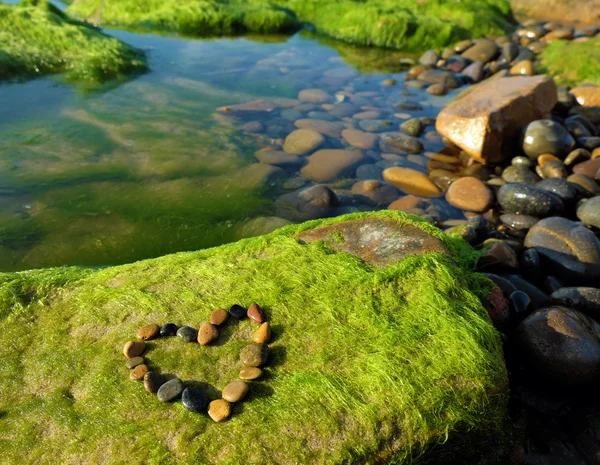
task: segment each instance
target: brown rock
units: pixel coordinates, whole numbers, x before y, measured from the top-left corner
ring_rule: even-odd
[[[353,185],[351,191],[354,197],[366,204],[376,206],[383,205],[387,205],[397,199],[399,194],[397,189],[393,186],[381,182],[377,180],[366,180],[364,181],[359,181]]]
[[[356,129],[346,129],[342,131],[342,136],[347,143],[356,148],[368,150],[373,148],[378,140],[378,136],[375,134],[366,132]]]
[[[132,369],[141,364],[145,363],[145,361],[144,357],[137,356],[132,358],[128,359],[126,363],[126,367]]]
[[[494,241],[491,245],[479,258],[477,264],[477,270],[487,270],[491,268],[500,271],[506,271],[517,270],[519,267],[519,260],[514,250],[509,245],[502,241]]]
[[[210,323],[206,322],[199,327],[197,339],[199,344],[203,345],[207,345],[217,339],[219,333],[218,328]]]
[[[223,389],[222,394],[223,399],[229,402],[233,403],[241,401],[245,398],[249,391],[249,387],[247,383],[243,381],[236,381],[231,383],[230,383]]]
[[[139,380],[143,379],[145,375],[149,372],[149,367],[145,364],[141,364],[137,366],[130,372],[130,379],[133,380]]]
[[[257,303],[252,303],[248,309],[247,312],[247,316],[252,320],[258,323],[263,323],[265,319],[263,314],[260,308]]]
[[[162,375],[156,372],[148,371],[144,376],[144,387],[146,391],[152,393],[156,393],[159,389],[164,383],[164,379]]]
[[[426,197],[435,197],[440,195],[441,193],[440,189],[434,184],[428,176],[420,172],[410,168],[395,167],[391,167],[384,170],[382,174],[385,181],[397,187],[406,193]]]
[[[208,413],[211,418],[216,422],[220,422],[228,418],[231,414],[231,409],[230,405],[226,400],[222,399],[218,399],[213,401],[209,404]]]
[[[412,195],[406,195],[391,203],[388,207],[389,210],[397,210],[401,211],[415,208],[424,209],[428,207],[427,201],[419,197]]]
[[[264,100],[258,100],[235,105],[225,106],[217,108],[217,111],[222,112],[238,112],[242,113],[249,112],[263,112],[268,113],[273,111],[278,107],[274,103]]]
[[[587,177],[593,179],[596,173],[600,168],[600,158],[590,160],[586,161],[573,166],[573,173],[582,175]]]
[[[268,358],[268,349],[267,345],[263,344],[250,344],[240,351],[240,359],[245,367],[258,367],[265,364]]]
[[[223,324],[228,320],[229,314],[226,310],[222,308],[218,308],[211,313],[210,318],[209,320],[212,325],[219,326]]]
[[[298,129],[289,134],[286,138],[283,148],[286,153],[297,155],[304,155],[317,149],[325,140],[322,134],[312,129]]]
[[[253,341],[260,344],[266,344],[270,341],[272,334],[271,328],[269,322],[263,322],[253,336]]]
[[[522,60],[511,67],[509,71],[509,75],[515,75],[532,76],[535,74],[533,64],[530,60]]]
[[[587,86],[585,87],[577,87],[570,90],[570,93],[575,96],[575,98],[580,105],[585,106],[600,106],[600,87],[595,87]]]
[[[244,380],[254,380],[260,378],[263,374],[263,370],[259,368],[255,367],[249,367],[242,369],[239,374],[239,377]]]
[[[124,346],[123,351],[124,355],[129,359],[139,356],[144,353],[145,347],[145,343],[141,341],[128,341]]]
[[[155,324],[150,324],[145,326],[138,329],[136,336],[138,340],[148,340],[153,338],[158,335],[160,329],[159,325]]]
[[[480,180],[474,177],[462,177],[451,183],[446,193],[446,200],[452,205],[460,209],[480,213],[487,211],[492,206],[494,199],[493,194],[489,187]]]
[[[557,29],[550,32],[543,37],[543,40],[547,42],[552,42],[558,40],[573,40],[573,34],[572,30],[568,29]]]
[[[301,169],[301,174],[305,177],[314,181],[321,182],[326,182],[331,181],[340,176],[353,174],[357,166],[363,162],[364,158],[363,152],[337,149],[323,149],[316,152],[312,155],[308,157],[308,164]]]
[[[321,89],[307,89],[300,91],[297,99],[304,102],[317,103],[326,103],[332,101],[332,97],[326,92]]]
[[[541,75],[530,77],[511,77],[488,80],[477,86],[467,95],[455,101],[441,111],[436,121],[436,128],[438,132],[479,162],[497,163],[512,156],[519,151],[518,144],[522,129],[533,120],[548,118],[557,100],[557,93],[555,84],[549,76]]]

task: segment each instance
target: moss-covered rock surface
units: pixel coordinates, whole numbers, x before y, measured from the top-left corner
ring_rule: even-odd
[[[541,60],[544,71],[553,76],[558,82],[566,84],[575,85],[586,83],[592,83],[600,85],[600,68],[598,64],[600,61],[600,39],[591,39],[584,42],[579,42],[559,40],[550,43],[546,49],[541,53]]]
[[[0,3],[0,79],[26,78],[55,73],[65,73],[68,79],[98,82],[119,78],[130,73],[141,72],[146,69],[145,57],[142,52],[127,45],[114,38],[108,37],[89,25],[73,20],[56,8],[42,0],[39,4],[29,2],[14,6]]]
[[[464,0],[460,2],[405,0],[221,0],[151,0],[144,2],[133,0],[75,0],[70,8],[71,12],[96,22],[138,28],[154,28],[172,30],[200,36],[245,33],[249,32],[272,33],[290,32],[299,29],[304,22],[321,34],[355,44],[418,50],[429,47],[440,47],[464,38],[504,33],[511,26],[513,19],[508,0]]]
[[[484,293],[485,282],[469,271],[476,257],[463,241],[449,237],[422,221],[394,212],[353,215],[289,226],[268,235],[201,251],[179,254],[101,270],[62,268],[0,275],[0,376],[2,380],[0,450],[3,463],[30,463],[272,464],[400,463],[455,463],[467,455],[470,464],[497,451],[503,443],[507,384],[500,340],[474,291]],[[139,383],[130,381],[121,348],[143,324],[172,322],[198,327],[216,307],[259,302],[274,330],[265,379],[251,384],[249,398],[234,406],[230,420],[216,424],[205,414],[187,412],[180,403],[162,404]],[[247,320],[227,325],[216,345],[204,347],[172,338],[148,342],[151,367],[196,384],[214,399],[228,382],[236,380],[241,367],[238,356],[257,326]],[[349,252],[358,247],[360,257]],[[374,248],[364,250],[365,240]]]

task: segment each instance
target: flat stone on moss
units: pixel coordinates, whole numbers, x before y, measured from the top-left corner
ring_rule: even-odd
[[[244,366],[249,367],[259,367],[267,362],[268,356],[268,347],[264,344],[259,344],[255,343],[247,346],[241,350],[240,355],[240,359]]]

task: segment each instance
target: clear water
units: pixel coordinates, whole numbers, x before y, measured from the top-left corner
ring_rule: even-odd
[[[95,91],[62,83],[59,76],[18,83],[0,84],[0,270],[15,270],[64,265],[100,266],[123,263],[179,251],[199,249],[235,240],[242,237],[245,223],[255,217],[275,215],[274,200],[284,191],[247,178],[245,167],[257,162],[253,154],[268,140],[241,131],[241,122],[217,113],[215,108],[262,98],[296,98],[300,89],[320,87],[333,94],[339,90],[378,92],[358,103],[392,108],[401,98],[402,86],[384,88],[380,84],[384,78],[403,79],[397,52],[356,48],[323,42],[302,34],[291,37],[252,37],[229,39],[203,40],[116,31],[108,33],[149,52],[151,72],[128,82]],[[417,116],[434,115],[448,98],[431,98],[425,92],[412,90],[411,100],[424,102],[425,109]]]

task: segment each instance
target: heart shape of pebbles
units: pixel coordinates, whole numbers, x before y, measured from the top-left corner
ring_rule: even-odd
[[[173,322],[160,326],[156,324],[149,324],[138,329],[135,341],[128,341],[122,350],[127,359],[126,367],[130,369],[130,379],[134,381],[143,380],[146,391],[157,395],[158,400],[162,402],[170,402],[180,398],[185,408],[194,412],[203,412],[207,409],[208,414],[216,423],[231,417],[231,403],[241,402],[251,389],[248,381],[258,380],[264,372],[260,367],[266,364],[268,357],[268,344],[271,338],[271,328],[259,306],[254,302],[247,310],[239,305],[232,305],[228,311],[222,308],[212,311],[208,322],[203,322],[198,329],[188,326],[177,327]],[[159,372],[150,370],[148,360],[142,356],[146,349],[145,341],[153,339],[177,336],[185,342],[196,342],[203,346],[209,345],[217,340],[223,327],[229,319],[241,320],[247,317],[260,325],[252,337],[253,343],[242,349],[240,353],[240,360],[243,366],[239,374],[240,380],[233,381],[226,385],[221,394],[221,398],[208,403],[206,395],[200,390],[191,386],[186,387],[185,383],[176,377],[167,381]]]

